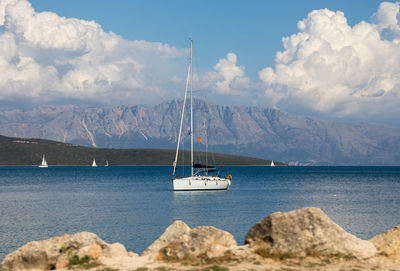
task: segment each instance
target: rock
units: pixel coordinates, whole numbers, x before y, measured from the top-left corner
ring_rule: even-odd
[[[319,208],[310,207],[285,213],[278,212],[270,215],[254,225],[247,234],[244,242],[254,248],[263,248],[273,255],[300,256],[320,256],[318,255],[353,257],[364,259],[374,256],[377,252],[376,248],[371,242],[360,239],[343,230],[341,227],[336,224]]]
[[[67,257],[65,256],[67,255],[60,255],[57,259],[56,264],[55,266],[56,270],[66,268],[69,262]]]
[[[400,256],[400,225],[399,225],[394,228],[385,232],[385,233],[376,236],[369,240],[371,242],[375,245],[379,252],[381,252],[389,256]]]
[[[78,250],[78,251],[77,255],[81,258],[87,255],[88,256],[89,256],[96,259],[97,258],[101,257],[103,255],[103,251],[101,247],[97,244],[91,244],[93,245],[86,246]]]
[[[233,236],[229,233],[210,226],[202,226],[192,229],[190,229],[183,221],[176,221],[170,225],[162,235],[146,249],[142,256],[151,255],[156,259],[171,259],[178,260],[190,257],[195,257],[202,254],[210,258],[215,257],[223,256],[226,250],[236,247],[237,244]]]
[[[226,251],[235,248],[237,244],[233,236],[228,232],[209,226],[200,226],[189,231],[178,237],[170,240],[169,244],[160,250],[161,258],[171,260],[180,260],[190,258],[195,258],[199,256],[204,256],[211,258],[223,256]]]
[[[140,256],[136,253],[132,252],[129,252],[127,253],[128,257],[138,257]]]
[[[143,252],[142,256],[144,256],[152,254],[158,254],[160,250],[166,246],[172,241],[176,240],[183,235],[189,232],[190,231],[190,227],[186,225],[183,221],[177,220],[172,223],[159,238],[155,241]]]
[[[114,243],[114,244],[109,245],[105,251],[104,256],[107,257],[111,258],[114,257],[123,257],[128,256],[128,253],[126,249],[123,244],[118,243]]]
[[[24,246],[16,251],[6,256],[0,266],[0,270],[5,271],[38,270],[46,270],[50,269],[49,258],[46,252],[42,248],[39,242],[30,242]]]
[[[95,255],[99,252],[98,246],[101,250],[109,245],[103,241],[95,234],[87,232],[82,232],[70,235],[64,235],[60,237],[54,237],[47,240],[30,242],[12,253],[6,256],[0,266],[0,270],[4,271],[39,270],[48,270],[56,268],[56,264],[60,256],[65,253],[78,254],[79,250],[85,247],[93,247],[89,250]]]

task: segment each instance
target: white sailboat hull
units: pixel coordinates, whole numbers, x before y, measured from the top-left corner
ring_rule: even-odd
[[[230,185],[230,179],[224,179],[219,177],[211,176],[191,176],[193,177],[188,177],[176,179],[173,180],[173,191],[190,191],[219,190],[227,190]]]

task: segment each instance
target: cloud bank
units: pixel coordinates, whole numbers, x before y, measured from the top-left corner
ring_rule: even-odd
[[[348,25],[345,15],[340,11],[334,12],[327,9],[311,11],[306,18],[298,22],[298,28],[299,32],[283,39],[284,51],[276,53],[275,68],[267,67],[259,72],[259,78],[264,84],[265,95],[269,104],[288,110],[320,112],[330,116],[360,118],[366,120],[370,117],[389,117],[400,112],[400,22],[399,3],[393,3],[383,2],[376,13],[372,17],[372,23],[361,22],[353,26]]]
[[[136,103],[153,103],[182,96],[188,49],[181,49],[157,42],[135,41],[128,41],[113,33],[105,33],[99,24],[89,21],[62,17],[52,12],[35,12],[28,0],[0,0],[0,101],[24,101],[28,103],[49,103],[67,101],[107,104]],[[243,68],[236,66],[236,55],[228,54],[227,58],[219,61],[212,72],[200,76],[203,85],[217,93],[230,94],[239,93],[244,79]]]
[[[174,84],[170,80],[177,68],[176,60],[184,59],[187,49],[180,49],[161,43],[141,41],[127,41],[112,32],[106,33],[102,30],[101,26],[95,22],[61,17],[51,12],[35,12],[27,0],[0,0],[0,100],[34,99],[44,102],[49,102],[61,99],[90,100],[108,102],[134,102],[141,103],[150,102],[157,95],[162,98],[167,95],[168,88]]]

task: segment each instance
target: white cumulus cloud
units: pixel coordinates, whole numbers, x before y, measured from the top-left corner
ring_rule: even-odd
[[[175,88],[174,83],[171,79],[185,60],[187,49],[179,49],[162,43],[141,41],[128,41],[113,33],[105,33],[97,22],[62,17],[52,12],[35,12],[28,0],[0,0],[0,101],[26,99],[41,102],[50,102],[65,99],[96,101],[103,103],[145,103],[154,102],[155,97],[168,97]]]
[[[259,77],[264,84],[264,90],[270,105],[274,105],[289,111],[294,108],[298,111],[304,110],[315,111],[338,117],[358,117],[366,119],[370,116],[388,116],[394,113],[400,113],[400,44],[399,3],[393,3],[383,2],[376,13],[372,17],[372,23],[361,22],[353,26],[348,25],[345,15],[340,11],[335,12],[327,9],[311,11],[306,18],[298,22],[298,28],[299,32],[283,39],[283,51],[276,54],[275,67],[267,67],[259,72]]]
[[[232,53],[228,53],[225,58],[219,60],[217,64],[214,67],[212,71],[206,73],[203,79],[205,84],[215,93],[219,94],[242,95],[246,93],[250,86],[250,82],[249,78],[245,74],[245,68],[242,66],[237,66],[237,58],[236,54]]]

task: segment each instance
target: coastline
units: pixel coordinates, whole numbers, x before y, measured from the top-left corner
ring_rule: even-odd
[[[86,269],[93,270],[217,270],[286,270],[338,270],[339,265],[341,270],[400,270],[400,227],[398,226],[368,240],[362,240],[345,231],[318,208],[308,207],[284,213],[279,212],[270,214],[253,226],[246,235],[245,244],[238,245],[231,233],[209,226],[202,226],[191,229],[182,221],[176,221],[166,229],[164,233],[147,248],[141,256],[133,252],[127,252],[124,246],[118,243],[108,244],[92,233],[80,233],[51,238],[47,240],[29,243],[6,256],[0,266],[0,271],[78,270]]]

